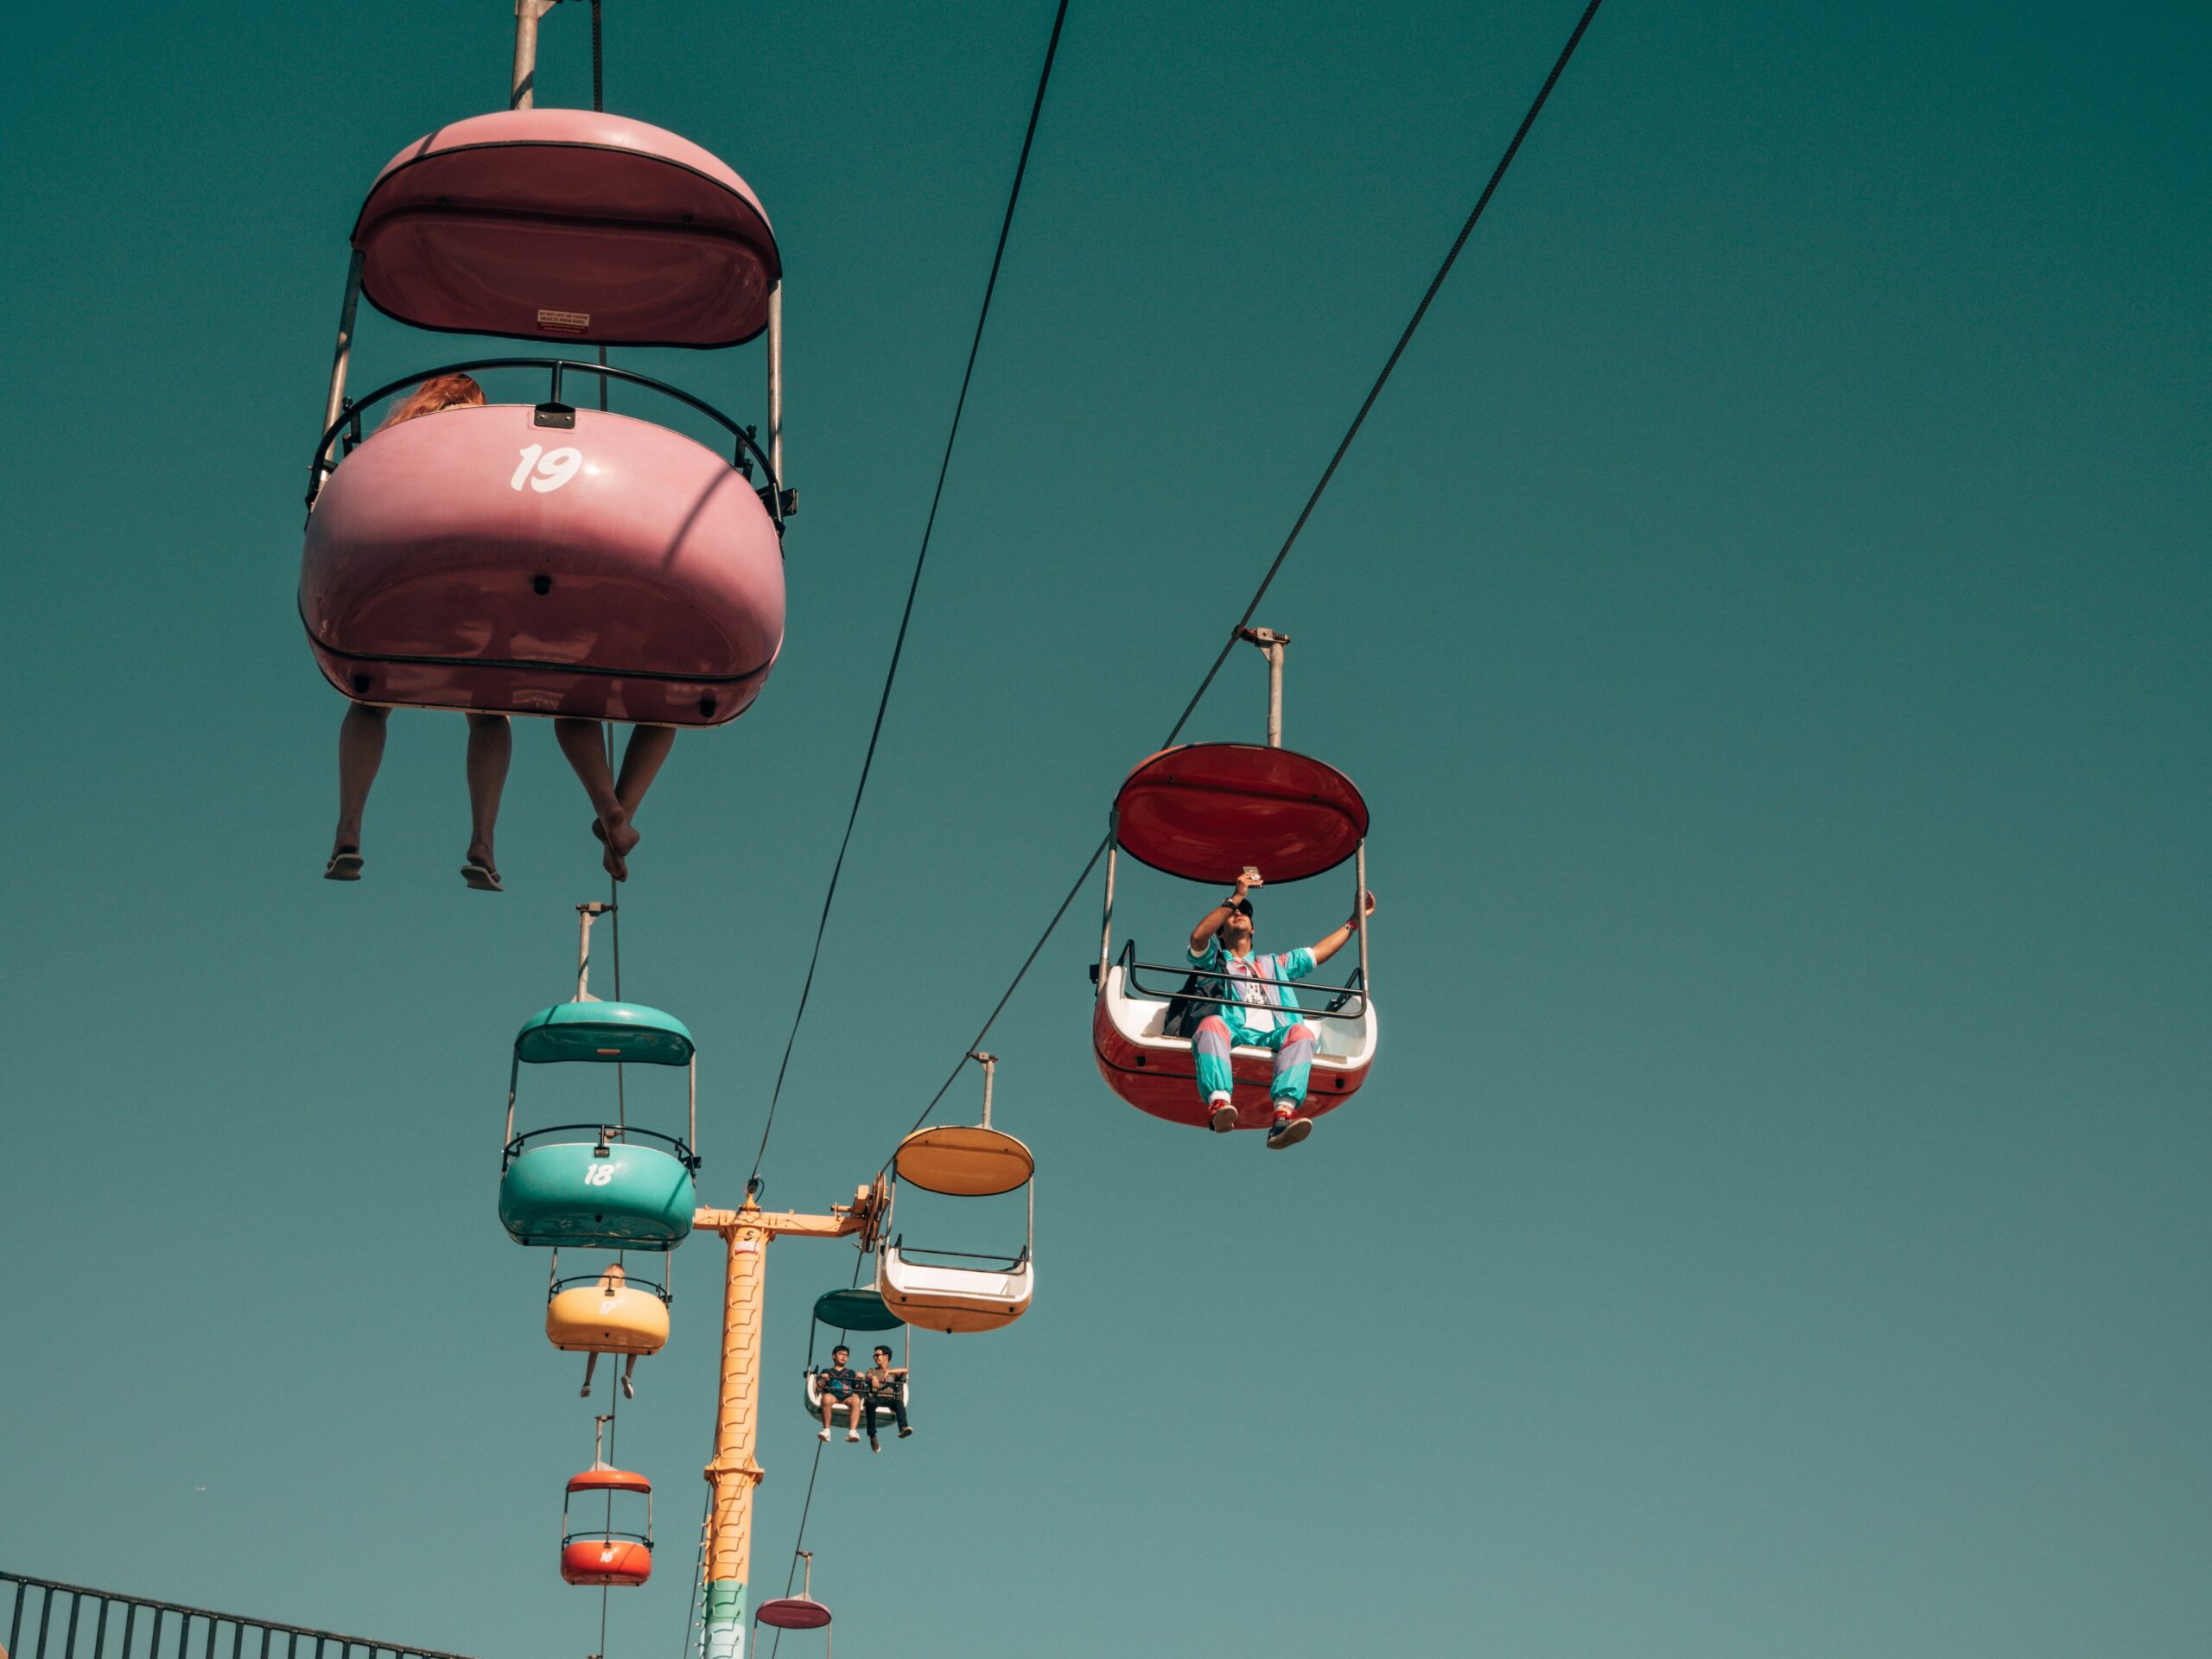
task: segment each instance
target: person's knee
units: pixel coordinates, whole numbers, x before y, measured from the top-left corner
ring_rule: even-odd
[[[1318,1042],[1318,1036],[1316,1033],[1300,1022],[1293,1026],[1288,1032],[1286,1046],[1300,1043],[1312,1044]]]
[[[1230,1034],[1226,1021],[1217,1015],[1210,1015],[1201,1020],[1196,1029],[1197,1037],[1215,1039],[1225,1045],[1229,1042]]]

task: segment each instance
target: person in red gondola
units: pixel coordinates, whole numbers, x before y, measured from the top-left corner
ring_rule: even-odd
[[[1225,987],[1221,995],[1235,999],[1199,1022],[1192,1040],[1198,1085],[1210,1109],[1209,1126],[1220,1134],[1234,1129],[1238,1116],[1233,1099],[1232,1045],[1273,1050],[1274,1059],[1270,1090],[1273,1120],[1264,1144],[1273,1150],[1294,1146],[1311,1134],[1313,1122],[1301,1112],[1318,1033],[1297,1017],[1300,1004],[1287,982],[1309,976],[1354,938],[1357,922],[1351,918],[1312,946],[1268,956],[1255,955],[1251,888],[1264,885],[1259,871],[1248,868],[1238,878],[1231,893],[1205,916],[1190,936],[1188,960],[1194,972],[1215,979]],[[1369,914],[1375,909],[1374,895],[1368,892],[1363,898]]]
[[[341,726],[340,739],[340,814],[325,878],[335,880],[358,880],[362,874],[361,828],[365,804],[384,755],[389,708],[351,702]],[[512,728],[505,715],[469,712],[466,769],[473,829],[461,876],[470,887],[495,893],[503,889],[493,858],[493,833],[512,754]],[[486,400],[481,386],[469,375],[455,373],[433,377],[392,409],[378,430],[448,409],[484,405]]]

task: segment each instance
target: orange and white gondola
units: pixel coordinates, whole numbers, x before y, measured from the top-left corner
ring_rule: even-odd
[[[893,1235],[879,1246],[875,1287],[887,1308],[913,1326],[955,1334],[1000,1329],[1026,1313],[1034,1297],[1034,1158],[1024,1143],[990,1125],[991,1097],[996,1057],[978,1053],[969,1056],[984,1065],[986,1082],[983,1121],[980,1125],[934,1126],[916,1130],[904,1140],[893,1158],[892,1213],[900,1185],[960,1198],[996,1196],[1027,1190],[1025,1243],[1019,1255],[1010,1258],[908,1246],[902,1235]]]

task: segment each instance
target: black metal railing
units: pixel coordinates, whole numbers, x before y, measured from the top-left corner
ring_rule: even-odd
[[[768,481],[756,491],[781,535],[785,518],[797,508],[795,493],[783,490],[753,426],[741,426],[710,404],[671,385],[628,370],[594,362],[545,358],[515,357],[470,360],[424,370],[383,385],[358,400],[347,400],[340,416],[323,433],[311,463],[306,503],[311,510],[324,481],[339,463],[332,459],[332,450],[343,435],[346,454],[364,441],[363,411],[396,392],[442,375],[486,370],[518,368],[550,370],[549,400],[536,406],[536,424],[548,428],[573,429],[576,410],[562,399],[564,377],[569,373],[588,374],[645,387],[680,402],[721,426],[733,439],[732,466],[750,481],[756,461]]]
[[[0,1572],[0,1596],[11,1597],[5,1646],[10,1659],[462,1659],[456,1656],[410,1644],[385,1642]]]
[[[502,1175],[524,1150],[528,1141],[559,1135],[572,1135],[568,1141],[546,1144],[582,1144],[585,1142],[573,1137],[572,1131],[588,1131],[597,1145],[607,1147],[641,1140],[664,1141],[671,1150],[672,1155],[695,1175],[702,1163],[683,1138],[630,1126],[584,1122],[547,1127],[513,1135],[505,1147],[501,1168]]]
[[[1124,983],[1130,994],[1165,1001],[1180,1001],[1215,1006],[1251,1005],[1243,999],[1189,988],[1193,983],[1221,982],[1219,975],[1195,970],[1186,963],[1180,966],[1136,961],[1134,939],[1126,943],[1117,963],[1124,969]],[[1296,1009],[1287,1012],[1350,1020],[1363,1019],[1368,1010],[1363,975],[1356,969],[1350,983],[1341,987],[1253,975],[1238,976],[1255,983],[1286,988],[1297,987],[1311,994],[1332,993],[1328,1004],[1319,1010]],[[1137,977],[1140,970],[1185,976],[1185,987],[1170,990],[1142,985]]]

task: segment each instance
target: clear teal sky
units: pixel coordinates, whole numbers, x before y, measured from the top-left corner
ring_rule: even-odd
[[[824,1458],[810,1536],[845,1656],[2201,1654],[2212,1628],[2208,109],[2202,7],[1654,5],[1612,0],[1260,619],[1294,634],[1288,736],[1361,781],[1374,809],[1384,1051],[1357,1103],[1291,1157],[1171,1128],[1118,1106],[1086,1050],[1095,889],[1045,956],[994,1042],[1002,1118],[1040,1157],[1039,1299],[1006,1333],[922,1340],[919,1434]],[[9,597],[3,1564],[16,1569],[505,1659],[575,1659],[597,1648],[597,1599],[554,1571],[561,1480],[588,1459],[577,1362],[543,1343],[543,1262],[493,1216],[505,1054],[515,1026],[563,991],[571,905],[601,891],[586,810],[549,732],[522,727],[500,842],[504,896],[467,893],[451,716],[399,715],[367,829],[368,880],[318,880],[341,704],[315,672],[294,612],[300,493],[360,193],[423,130],[502,101],[512,10],[502,1],[18,8],[0,102]],[[878,1165],[969,1037],[1235,616],[1570,26],[1574,4],[1074,4],[884,747],[768,1163],[768,1198],[818,1207]],[[789,641],[755,710],[677,744],[625,893],[626,987],[700,1033],[705,1192],[734,1202],[861,751],[1050,16],[1048,5],[736,7],[608,0],[608,102],[728,156],[760,188],[790,271],[791,474],[805,498],[789,543]],[[706,1453],[719,1268],[708,1248],[678,1256],[676,1338],[645,1365],[622,1459],[661,1484],[662,1569],[617,1601],[607,1659],[677,1659]],[[842,1246],[785,1244],[772,1261],[757,1584],[780,1585],[814,1443],[787,1395]],[[732,409],[757,408],[758,353],[636,356]],[[363,330],[363,384],[466,353],[376,319]],[[1201,735],[1256,734],[1257,659],[1242,658],[1200,711]],[[549,102],[588,98],[582,6],[547,25]],[[1206,893],[1149,880],[1129,912],[1148,951],[1185,929]],[[1298,943],[1341,913],[1340,890],[1268,895],[1262,936]]]

